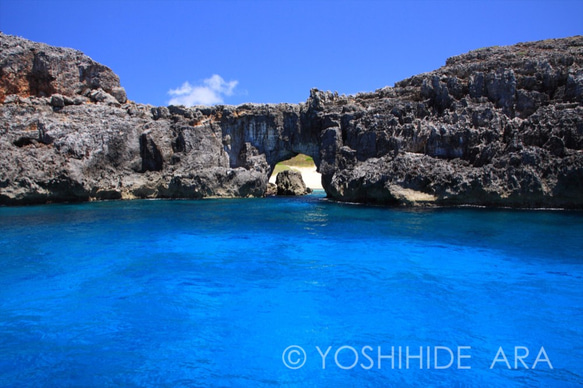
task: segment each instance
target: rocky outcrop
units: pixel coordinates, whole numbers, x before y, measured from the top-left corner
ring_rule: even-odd
[[[189,108],[173,106],[155,107],[137,104],[128,101],[116,75],[106,67],[96,63],[77,51],[53,47],[15,37],[0,34],[1,91],[0,120],[0,204],[19,204],[102,199],[156,198],[259,197],[265,194],[269,177],[276,163],[303,152],[318,157],[318,134],[302,131],[300,105],[281,104],[277,105],[246,104],[235,107],[223,106]]]
[[[276,184],[274,183],[268,182],[265,194],[266,198],[268,196],[276,196],[278,192],[278,189]]]
[[[268,160],[275,160],[276,155],[266,154],[263,142],[279,138],[278,130],[284,131],[283,127],[267,129],[266,121],[284,120],[287,107],[220,107],[204,109],[158,108],[129,103],[118,106],[96,103],[66,106],[56,109],[48,98],[18,98],[12,103],[0,106],[0,119],[5,125],[0,143],[0,202],[9,204],[60,201],[84,201],[94,199],[144,198],[183,198],[263,196],[271,170]],[[251,110],[257,114],[247,119],[247,126],[257,128],[252,135],[244,131],[242,125],[231,122],[235,116],[243,117]]]
[[[79,51],[71,49],[55,47],[0,33],[0,102],[4,102],[6,96],[13,95],[24,97],[46,97],[53,96],[52,101],[54,106],[61,107],[67,104],[71,105],[84,100],[80,99],[74,100],[78,96],[89,97],[93,100],[102,101],[107,100],[125,103],[127,98],[125,91],[120,85],[118,76],[105,66],[94,61]]]
[[[156,107],[128,102],[117,75],[75,50],[56,48],[0,33],[0,204],[16,204],[130,198],[184,198],[264,196],[274,164],[300,153],[312,156],[317,163],[327,195],[335,200],[391,204],[484,205],[498,206],[583,208],[583,36],[478,50],[448,60],[443,68],[399,82],[393,87],[347,97],[313,90],[305,104],[257,104],[205,107]]]
[[[278,173],[276,177],[277,195],[290,196],[300,196],[308,194],[313,191],[307,187],[302,178],[302,174],[298,171],[292,170],[285,170]]]
[[[347,97],[324,93],[312,93],[311,102],[321,134],[321,171],[325,190],[331,198],[344,201],[402,204],[475,205],[529,207],[583,207],[583,36],[564,39],[519,44],[515,46],[487,48],[449,59],[443,68],[399,82],[392,88],[384,88],[371,93]]]

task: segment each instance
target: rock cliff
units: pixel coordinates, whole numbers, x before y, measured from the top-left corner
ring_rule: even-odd
[[[312,90],[306,104],[257,104],[205,107],[156,107],[129,102],[116,74],[75,50],[53,47],[0,33],[0,204],[17,204],[131,198],[186,198],[263,196],[274,164],[302,152],[313,157],[319,168],[327,195],[336,200],[390,204],[485,205],[498,206],[583,208],[583,36],[483,49],[449,59],[443,68],[399,82],[395,86],[353,96],[345,96]]]
[[[486,48],[448,59],[445,66],[433,72],[416,76],[375,92],[348,97],[320,93],[313,95],[312,99],[322,133],[320,170],[323,175],[323,184],[329,196],[339,200],[360,202],[456,205],[480,205],[524,207],[559,207],[582,208],[583,199],[583,36],[519,44],[514,46]]]
[[[0,204],[20,204],[130,198],[187,198],[264,196],[269,175],[276,163],[300,152],[318,155],[318,138],[302,132],[300,106],[287,104],[273,105],[246,104],[236,107],[223,106],[190,108],[178,107],[155,107],[137,104],[128,101],[116,75],[107,67],[100,65],[77,51],[53,47],[0,33],[0,78],[2,83],[0,87]]]

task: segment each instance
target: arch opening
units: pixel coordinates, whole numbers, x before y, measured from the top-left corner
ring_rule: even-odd
[[[302,178],[307,187],[313,190],[323,190],[321,179],[321,174],[317,172],[317,168],[313,158],[307,155],[299,153],[301,154],[296,154],[292,157],[276,164],[269,179],[269,182],[275,184],[277,174],[282,171],[291,169],[298,171],[302,174]]]

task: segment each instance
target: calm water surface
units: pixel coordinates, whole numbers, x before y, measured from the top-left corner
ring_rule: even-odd
[[[76,205],[54,205],[0,209],[0,386],[102,387],[107,386],[409,386],[579,386],[583,384],[583,212],[462,209],[405,210],[330,203],[318,194],[306,197],[235,200],[102,202]]]

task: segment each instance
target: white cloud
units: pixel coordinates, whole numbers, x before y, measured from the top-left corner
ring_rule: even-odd
[[[211,105],[224,103],[223,97],[232,95],[234,90],[238,83],[236,80],[227,82],[220,76],[214,73],[210,78],[203,80],[203,85],[192,85],[188,82],[183,83],[179,88],[169,90],[168,93],[172,97],[168,103],[170,105],[183,105],[187,106],[202,105]]]

